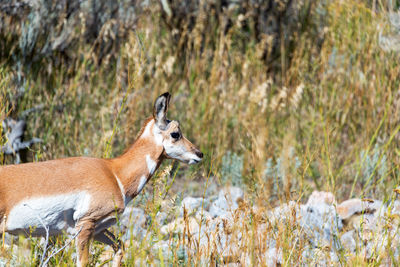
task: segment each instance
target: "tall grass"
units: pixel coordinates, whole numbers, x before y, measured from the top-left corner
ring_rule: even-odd
[[[358,196],[385,199],[392,197],[392,190],[399,182],[399,167],[400,78],[399,53],[382,49],[378,37],[391,31],[388,17],[389,7],[378,1],[338,1],[329,0],[316,3],[312,1],[299,1],[298,5],[280,11],[286,2],[272,1],[277,11],[268,18],[278,25],[279,31],[260,32],[259,17],[263,9],[247,4],[225,8],[206,2],[197,6],[197,11],[180,16],[178,3],[170,3],[170,9],[178,15],[171,17],[162,5],[152,2],[139,13],[135,30],[128,31],[110,60],[96,60],[95,45],[83,41],[75,43],[73,60],[64,58],[56,52],[51,59],[45,57],[26,68],[3,51],[0,72],[1,120],[8,114],[17,117],[25,110],[44,105],[27,116],[27,135],[43,138],[43,143],[34,147],[30,153],[31,161],[81,155],[99,157],[116,157],[132,142],[146,117],[152,115],[152,102],[161,92],[168,91],[173,95],[169,117],[180,121],[185,135],[202,149],[205,155],[204,163],[193,167],[181,166],[176,174],[178,180],[200,182],[184,193],[200,195],[203,191],[202,183],[209,178],[211,184],[239,184],[245,187],[250,198],[248,205],[255,203],[268,207],[291,200],[301,201],[314,189],[332,191],[339,200]],[[157,224],[151,226],[151,238],[141,243],[133,241],[129,244],[127,265],[140,261],[148,263],[199,264],[204,260],[196,256],[198,250],[179,252],[180,245],[187,244],[187,235],[170,238],[176,253],[165,258],[162,252],[155,255],[151,249],[155,241],[161,239]],[[286,264],[296,262],[306,244],[299,241],[289,225],[266,230],[266,236],[274,235],[283,248]],[[241,248],[250,253],[251,265],[264,260],[265,248],[264,240],[252,241],[252,237],[263,218],[247,220],[233,230],[248,237]],[[167,197],[160,192],[150,194],[150,189],[163,191],[156,176],[155,182],[135,204],[145,208],[153,217],[160,209],[159,199],[173,199],[182,188],[173,185]],[[28,258],[17,257],[18,264],[36,264],[40,253],[36,243],[31,241],[32,253]],[[71,264],[74,246],[54,258],[53,264]],[[3,47],[11,53],[19,51],[12,46],[17,36],[3,33]],[[240,159],[240,166],[228,166],[226,160],[234,154]],[[104,248],[97,244],[94,248],[94,261],[98,260]],[[19,249],[29,249],[29,245],[20,244]],[[204,252],[210,260],[212,252]],[[16,97],[19,89],[25,93]],[[77,32],[84,29],[76,25]],[[225,169],[236,170],[233,174]],[[255,215],[244,213],[251,218]]]

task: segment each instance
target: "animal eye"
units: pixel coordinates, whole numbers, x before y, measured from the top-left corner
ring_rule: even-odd
[[[180,137],[180,133],[176,132],[172,132],[174,133],[171,133],[171,137],[175,139],[179,139]]]

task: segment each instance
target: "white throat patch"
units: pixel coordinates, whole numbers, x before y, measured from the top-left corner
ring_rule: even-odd
[[[121,192],[122,196],[125,206],[126,208],[126,206],[129,202],[131,199],[128,197],[126,197],[125,192],[124,186],[123,185],[119,178],[115,175],[115,177],[117,181],[119,188]]]
[[[157,163],[150,157],[151,156],[147,154],[146,157],[146,161],[148,169],[148,170],[151,176],[155,171],[157,166]]]
[[[137,194],[139,194],[142,190],[143,189],[145,184],[146,184],[147,180],[147,179],[144,175],[142,176],[141,176],[137,190]]]

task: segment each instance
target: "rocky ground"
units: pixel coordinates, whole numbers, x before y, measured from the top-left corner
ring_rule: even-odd
[[[400,241],[399,235],[400,201],[394,200],[384,203],[378,200],[366,199],[350,199],[338,204],[332,193],[314,191],[304,204],[292,201],[269,210],[259,206],[249,204],[243,191],[237,187],[228,187],[221,189],[218,195],[207,198],[195,197],[185,197],[178,207],[163,202],[160,210],[154,218],[158,226],[158,234],[151,230],[152,218],[142,209],[131,206],[127,208],[121,219],[118,231],[123,232],[122,238],[126,248],[139,247],[142,242],[147,242],[155,255],[162,253],[164,260],[177,255],[185,261],[198,257],[197,262],[204,266],[208,266],[217,262],[234,266],[245,266],[259,264],[268,266],[285,265],[295,262],[304,265],[324,266],[329,265],[339,265],[358,257],[369,262],[374,262],[384,266],[393,264],[399,257]],[[100,257],[104,259],[111,256],[111,251],[107,251]],[[147,259],[136,259],[137,265],[143,265]]]
[[[207,199],[188,197],[184,198],[179,208],[175,219],[169,220],[167,214],[160,212],[156,217],[162,226],[160,231],[163,238],[154,244],[153,248],[155,252],[161,248],[166,257],[173,252],[171,245],[171,237],[176,236],[187,235],[184,253],[195,255],[211,255],[216,258],[203,258],[201,262],[208,266],[213,260],[220,259],[220,263],[246,265],[254,263],[265,263],[268,267],[292,262],[290,248],[302,251],[299,261],[303,264],[324,265],[341,264],[345,261],[360,257],[364,260],[390,266],[394,261],[398,259],[400,246],[399,229],[400,201],[394,200],[384,203],[380,200],[366,199],[350,199],[338,204],[332,193],[314,191],[305,204],[292,201],[270,210],[246,204],[246,198],[243,191],[236,187],[228,187],[221,190],[218,195]],[[146,237],[146,227],[148,220],[143,210],[133,207],[126,210],[123,223],[128,230],[124,236],[126,240],[132,235],[141,238]],[[247,248],[252,239],[258,240],[256,257]],[[254,229],[251,229],[250,220],[254,220]],[[287,235],[286,242],[284,237],[276,237],[280,234]],[[290,243],[285,247],[284,242]]]

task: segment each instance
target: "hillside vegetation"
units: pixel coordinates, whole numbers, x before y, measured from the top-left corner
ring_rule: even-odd
[[[159,94],[168,91],[172,94],[169,118],[179,120],[184,134],[200,148],[206,157],[201,164],[191,167],[169,161],[163,164],[151,184],[133,204],[144,209],[154,222],[159,212],[177,204],[185,195],[212,196],[223,186],[232,185],[240,187],[246,192],[245,207],[256,205],[268,209],[289,201],[304,202],[314,190],[333,192],[339,202],[353,197],[379,199],[385,202],[395,198],[393,190],[399,184],[400,142],[400,15],[396,7],[380,1],[296,0],[240,1],[114,1],[61,1],[41,0],[36,3],[10,0],[0,4],[0,121],[6,118],[23,119],[27,122],[26,138],[35,137],[43,139],[27,153],[26,161],[39,161],[72,156],[114,157],[122,153],[134,140],[146,118],[151,115],[153,102]],[[141,259],[149,264],[205,264],[200,257],[182,257],[176,253],[164,258],[161,248],[156,256],[151,250],[155,242],[164,238],[156,222],[150,223],[148,234],[154,238],[128,244],[126,265]],[[43,246],[39,239],[20,239],[17,253],[12,247],[3,248],[1,256],[20,264],[40,264]],[[279,229],[286,264],[294,263],[300,257],[303,246],[289,227]],[[73,262],[74,246],[69,246],[50,260],[53,265],[69,265]],[[259,224],[257,212],[234,231],[245,233]],[[250,239],[243,242],[244,250],[265,253],[265,246]],[[93,248],[93,261],[101,264],[104,247],[98,243]],[[169,238],[177,249],[186,242],[185,232]],[[354,262],[358,264],[380,264],[360,256]],[[251,256],[252,264],[266,264],[263,257]],[[218,258],[212,250],[198,254],[210,259]],[[57,238],[50,246],[61,247],[66,238]],[[1,155],[4,164],[12,164],[14,157]],[[7,142],[4,131],[0,143]],[[299,251],[290,251],[295,246]]]

